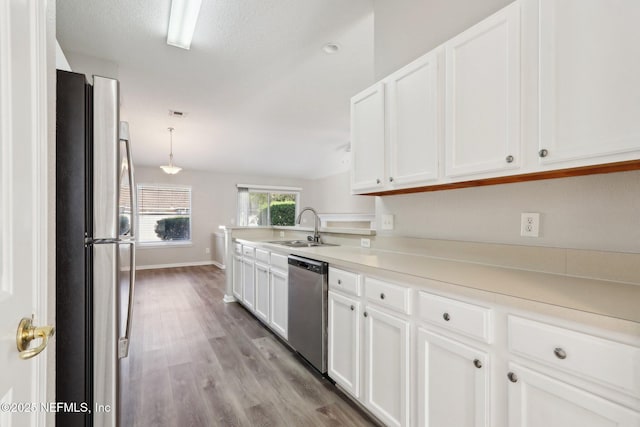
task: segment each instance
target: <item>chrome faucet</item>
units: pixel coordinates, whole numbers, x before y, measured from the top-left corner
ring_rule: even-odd
[[[311,211],[315,215],[314,232],[313,239],[311,239],[311,236],[308,236],[308,240],[312,240],[316,243],[321,243],[321,237],[319,231],[319,226],[320,220],[317,212],[312,207],[306,207],[301,210],[296,219],[296,223],[300,225],[302,214],[306,211]]]

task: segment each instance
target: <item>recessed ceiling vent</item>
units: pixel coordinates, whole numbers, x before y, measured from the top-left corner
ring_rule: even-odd
[[[179,118],[185,118],[188,114],[185,112],[173,110],[169,110],[169,116]]]

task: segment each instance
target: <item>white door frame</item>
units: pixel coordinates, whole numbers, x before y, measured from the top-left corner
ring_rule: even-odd
[[[11,402],[39,404],[54,400],[54,380],[55,352],[54,339],[43,353],[33,359],[25,361],[19,359],[15,341],[16,329],[21,318],[34,314],[36,326],[53,324],[55,292],[49,292],[55,284],[55,194],[55,180],[49,180],[55,172],[55,152],[55,130],[55,0],[3,0],[0,4],[0,259],[0,356],[5,378],[0,385],[12,387],[20,382],[24,384],[19,392],[9,394]],[[40,408],[30,414],[0,412],[0,421],[14,419],[14,425],[44,426],[54,424],[54,414]]]

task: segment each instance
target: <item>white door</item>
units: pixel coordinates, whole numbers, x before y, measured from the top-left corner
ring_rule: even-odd
[[[356,398],[360,398],[360,343],[361,339],[360,324],[360,303],[355,300],[329,291],[328,298],[328,375]]]
[[[365,405],[370,410],[386,424],[390,426],[404,426],[409,425],[409,322],[378,310],[370,306],[366,306],[363,315],[365,319],[365,337],[366,343],[365,352]]]
[[[392,187],[401,187],[427,185],[438,178],[438,152],[440,129],[440,92],[438,84],[438,59],[439,51],[435,51],[417,60],[388,77],[389,135],[389,171],[388,184]]]
[[[445,115],[446,175],[452,177],[498,171],[517,168],[520,164],[520,4],[515,2],[445,44],[446,66],[446,111]]]
[[[509,427],[564,427],[569,426],[592,427],[640,427],[640,413],[619,405],[583,390],[534,371],[515,364],[509,364],[509,379],[505,378],[509,385],[508,392],[508,413]]]
[[[16,331],[21,318],[34,316],[34,325],[43,326],[47,323],[48,249],[49,244],[48,225],[48,138],[54,138],[49,129],[53,129],[47,104],[48,84],[54,65],[47,63],[47,28],[48,2],[39,0],[5,0],[0,3],[0,402],[0,426],[44,426],[46,412],[40,408],[11,406],[19,403],[47,403],[47,358],[54,358],[53,346],[30,360],[21,360],[16,347]],[[31,343],[32,349],[43,341],[39,339]]]
[[[417,339],[418,368],[417,391],[418,426],[441,427],[451,426],[464,427],[491,427],[489,417],[489,382],[490,370],[486,353],[469,347],[449,338],[419,328]]]
[[[255,264],[255,312],[258,317],[268,323],[269,319],[270,296],[269,287],[269,267],[257,262]]]
[[[352,151],[351,188],[353,193],[364,193],[379,190],[384,187],[385,171],[385,113],[384,84],[380,83],[368,89],[353,97],[351,101],[351,147]]]
[[[271,310],[269,323],[276,332],[287,340],[288,334],[288,276],[286,272],[274,269],[271,269],[270,274]]]
[[[598,0],[540,0],[540,134],[539,149],[545,150],[540,158],[541,163],[557,167],[578,166],[588,163],[600,163],[638,158],[640,149],[640,51],[637,34],[638,23],[640,19],[640,3],[636,0],[619,0],[614,3]]]

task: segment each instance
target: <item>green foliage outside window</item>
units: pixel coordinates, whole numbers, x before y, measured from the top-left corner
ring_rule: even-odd
[[[271,218],[271,225],[276,226],[295,226],[295,210],[296,206],[295,201],[273,201],[270,208]]]
[[[190,240],[190,217],[172,217],[158,220],[155,227],[155,233],[162,241],[173,240]]]

